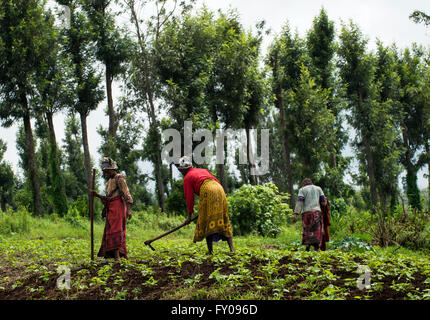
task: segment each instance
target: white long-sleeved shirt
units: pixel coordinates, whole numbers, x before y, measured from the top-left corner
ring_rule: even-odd
[[[321,188],[312,184],[309,184],[299,189],[298,198],[294,212],[294,213],[298,214],[309,211],[321,211],[321,207],[320,204],[325,205],[325,199],[324,194]]]

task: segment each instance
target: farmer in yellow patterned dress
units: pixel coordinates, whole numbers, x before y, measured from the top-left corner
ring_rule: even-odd
[[[194,206],[194,194],[199,195],[199,203],[198,210],[199,214],[196,225],[193,242],[197,242],[206,239],[209,254],[213,254],[213,243],[222,240],[227,241],[231,252],[234,252],[231,225],[229,220],[227,199],[223,188],[220,183],[207,169],[193,168],[190,157],[184,156],[179,160],[179,164],[175,164],[184,177],[183,183],[188,212],[187,222],[190,222]]]

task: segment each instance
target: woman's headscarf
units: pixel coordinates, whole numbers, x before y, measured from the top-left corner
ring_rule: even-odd
[[[191,159],[189,156],[182,156],[184,157],[180,158],[178,164],[175,164],[175,165],[178,169],[179,170],[183,172],[183,171],[187,171],[189,169],[193,167]]]
[[[110,158],[109,157],[105,157],[102,162],[101,165],[102,170],[118,170],[118,167],[116,162]]]

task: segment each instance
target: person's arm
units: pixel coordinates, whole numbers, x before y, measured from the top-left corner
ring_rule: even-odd
[[[304,199],[303,197],[299,197],[295,207],[293,217],[293,221],[296,222],[297,216],[297,214],[299,214],[303,211],[304,205]]]
[[[325,195],[321,192],[319,199],[320,205],[322,210],[322,207],[325,207],[327,203]]]
[[[120,177],[117,182],[119,190],[124,198],[125,202],[129,204],[133,204],[133,199],[130,193],[126,182],[124,177]]]
[[[321,227],[323,237],[325,235],[324,224],[324,211],[323,209],[326,205],[327,207],[327,199],[325,195],[323,193],[321,188],[321,190],[320,201],[320,205],[322,210]]]
[[[187,179],[184,179],[183,185],[184,187],[184,195],[186,200],[187,206],[187,210],[188,214],[186,222],[188,222],[191,220],[191,216],[194,210],[194,192],[191,180]]]
[[[120,192],[123,196],[127,210],[127,217],[130,218],[131,218],[131,214],[130,209],[131,205],[133,202],[133,198],[132,198],[130,193],[126,182],[124,177],[122,176],[120,176],[117,181],[118,189],[119,187]]]
[[[296,222],[297,217],[297,213],[298,214],[302,213],[304,206],[304,202],[305,196],[304,198],[303,190],[301,189],[299,189],[298,198],[298,200],[295,207],[293,217],[293,221]]]
[[[98,198],[104,203],[106,202],[107,198],[108,197],[98,194],[95,190],[91,189],[90,192],[92,195]]]

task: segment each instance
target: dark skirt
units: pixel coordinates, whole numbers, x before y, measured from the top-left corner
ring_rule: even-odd
[[[128,258],[127,254],[126,243],[126,206],[122,199],[123,198],[118,197],[111,200],[107,205],[107,211],[106,220],[101,246],[97,256],[106,258],[110,257],[114,257],[115,250],[119,249],[120,256],[123,257]]]
[[[322,216],[320,211],[307,211],[302,214],[303,231],[302,240],[302,244],[307,245],[320,245],[322,238],[321,225],[322,227],[321,220]]]
[[[216,234],[209,235],[206,239],[213,242],[217,242],[221,240],[223,241],[227,241],[228,239],[227,237],[221,234],[216,233]]]

